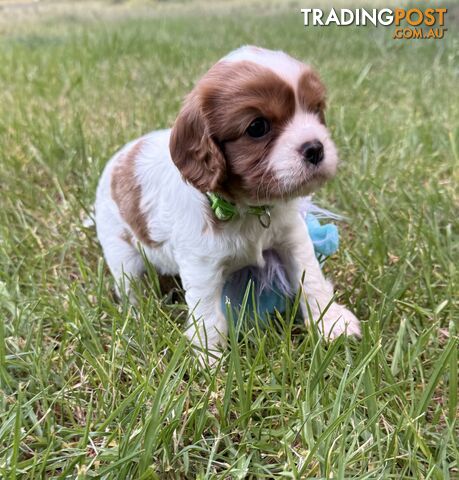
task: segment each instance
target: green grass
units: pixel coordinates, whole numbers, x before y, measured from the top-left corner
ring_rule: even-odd
[[[0,56],[0,478],[143,478],[348,478],[439,479],[458,478],[458,293],[459,45],[456,14],[443,41],[392,41],[390,29],[333,28],[305,30],[297,7],[246,8],[224,2],[205,9],[152,4],[150,10],[135,5],[98,7],[98,15],[84,15],[84,4],[61,15],[1,20]],[[316,65],[329,88],[328,120],[343,161],[338,177],[316,196],[321,204],[348,216],[349,222],[340,224],[342,247],[324,267],[335,282],[338,295],[363,321],[363,340],[341,339],[328,346],[318,336],[283,319],[266,331],[231,332],[229,349],[216,373],[200,370],[181,332],[187,310],[156,295],[154,274],[147,281],[151,294],[143,298],[138,312],[113,301],[112,284],[93,230],[82,227],[81,220],[91,206],[99,173],[110,155],[127,141],[150,130],[171,125],[183,97],[197,79],[218,57],[246,42],[285,50]]]

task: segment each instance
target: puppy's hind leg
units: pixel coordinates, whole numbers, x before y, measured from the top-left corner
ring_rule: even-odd
[[[103,247],[106,260],[109,268],[115,280],[115,290],[117,297],[121,299],[124,295],[127,296],[131,304],[137,305],[138,301],[133,290],[133,282],[141,277],[145,270],[144,260],[141,254],[134,245],[134,238],[124,231],[120,236],[112,236],[104,241]]]

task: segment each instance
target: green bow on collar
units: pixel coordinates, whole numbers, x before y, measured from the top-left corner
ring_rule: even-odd
[[[217,219],[225,222],[231,220],[239,214],[238,208],[235,204],[212,192],[207,192],[206,194],[210,202],[211,207]],[[270,210],[270,206],[248,206],[247,213],[258,217],[261,225],[265,228],[269,228],[271,221]]]

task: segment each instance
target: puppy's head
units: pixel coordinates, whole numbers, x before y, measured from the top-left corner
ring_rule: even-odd
[[[171,156],[184,178],[199,190],[217,192],[232,200],[249,203],[263,203],[309,194],[335,173],[337,162],[336,148],[325,125],[325,89],[318,76],[310,67],[281,52],[276,52],[253,47],[243,47],[222,59],[207,72],[187,98],[173,128],[170,143]]]

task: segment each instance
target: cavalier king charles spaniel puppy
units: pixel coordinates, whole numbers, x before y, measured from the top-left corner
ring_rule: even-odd
[[[359,321],[348,309],[333,301],[333,287],[323,276],[305,223],[299,211],[299,202],[335,174],[338,160],[336,148],[325,125],[325,89],[317,73],[309,66],[280,51],[272,51],[252,46],[246,46],[232,52],[214,65],[198,82],[186,99],[172,129],[155,131],[126,145],[108,162],[98,185],[95,207],[97,234],[110,270],[115,278],[118,296],[125,293],[134,301],[130,283],[144,273],[144,257],[162,274],[180,275],[190,313],[187,334],[209,362],[213,362],[226,342],[228,326],[221,304],[222,289],[229,275],[248,265],[263,266],[265,260],[263,252],[269,249],[275,250],[293,288],[302,290],[302,311],[306,322],[315,322],[325,338],[332,339],[342,334],[360,335]]]

